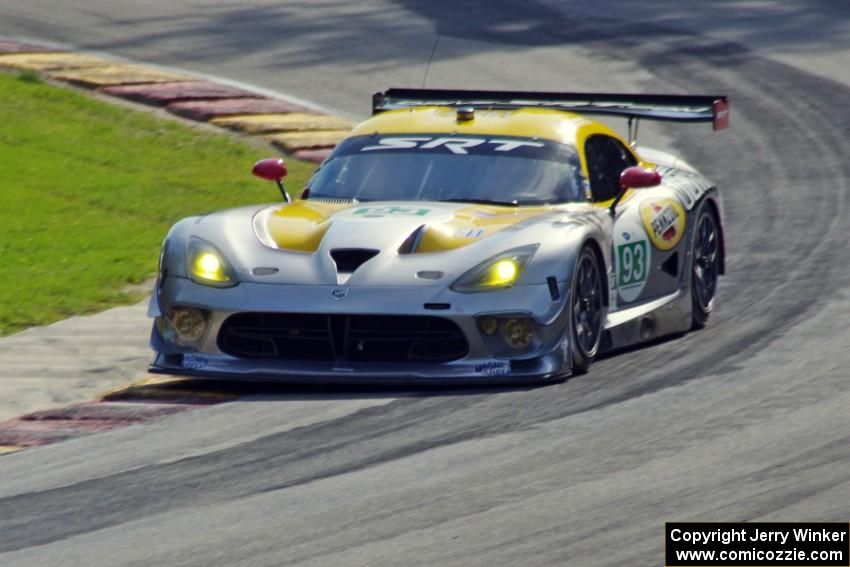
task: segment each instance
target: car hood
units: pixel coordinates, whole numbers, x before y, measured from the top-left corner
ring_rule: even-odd
[[[358,248],[384,250],[392,247],[403,253],[414,254],[454,250],[479,242],[510,228],[554,212],[551,207],[511,207],[454,203],[414,202],[373,202],[353,204],[349,202],[328,202],[316,200],[300,200],[293,203],[266,208],[256,214],[253,222],[255,235],[266,246],[286,251],[314,253],[321,249]]]
[[[239,282],[297,285],[404,286],[446,286],[476,265],[508,250],[531,245],[539,246],[517,285],[545,282],[549,276],[566,277],[567,252],[579,246],[589,233],[595,233],[599,241],[603,241],[612,221],[606,210],[585,202],[543,207],[504,207],[463,203],[403,202],[379,202],[359,203],[304,200],[286,204],[244,207],[184,219],[174,226],[167,237],[167,271],[176,275],[186,273],[188,241],[197,237],[216,247],[229,262]]]

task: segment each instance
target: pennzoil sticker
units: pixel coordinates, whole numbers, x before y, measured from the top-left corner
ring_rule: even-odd
[[[654,246],[661,250],[669,250],[673,248],[680,242],[685,230],[686,217],[684,209],[678,201],[666,198],[645,200],[640,207],[640,214],[647,232]]]

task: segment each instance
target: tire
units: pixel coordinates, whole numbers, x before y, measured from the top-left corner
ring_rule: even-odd
[[[692,329],[700,329],[705,327],[713,307],[720,269],[721,251],[720,245],[722,236],[716,214],[709,205],[703,204],[698,215],[694,228],[691,251],[691,285],[692,311]]]
[[[592,247],[586,245],[582,249],[576,261],[571,287],[569,324],[573,374],[582,374],[586,372],[598,353],[601,341],[604,322],[603,280],[600,271],[598,258]]]

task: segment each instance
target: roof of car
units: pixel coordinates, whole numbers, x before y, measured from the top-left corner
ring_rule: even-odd
[[[350,136],[381,134],[449,133],[527,137],[532,138],[537,137],[561,142],[574,143],[580,130],[590,129],[595,133],[616,134],[604,125],[577,114],[565,111],[541,108],[526,108],[503,110],[475,109],[473,120],[458,120],[458,112],[455,107],[422,107],[393,110],[378,113],[355,127]]]

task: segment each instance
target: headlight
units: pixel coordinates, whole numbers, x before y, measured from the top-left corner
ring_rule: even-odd
[[[199,308],[186,306],[175,306],[162,315],[155,318],[155,323],[160,336],[168,343],[189,351],[197,351],[205,338],[210,325],[210,312]]]
[[[502,331],[503,338],[506,344],[515,349],[519,350],[526,349],[533,341],[535,337],[532,322],[529,318],[524,318],[520,319],[508,319],[503,326]]]
[[[475,319],[483,341],[494,355],[498,358],[514,358],[531,354],[538,350],[541,346],[541,339],[539,327],[533,317],[528,312],[502,312],[500,313],[486,313],[477,315]]]
[[[513,286],[522,274],[525,268],[530,262],[539,245],[535,244],[510,250],[491,258],[468,271],[451,286],[452,291],[467,293],[490,291],[507,288]]]
[[[190,237],[187,258],[187,272],[190,279],[200,284],[218,287],[232,287],[238,283],[230,266],[220,251],[210,243],[198,237]]]

